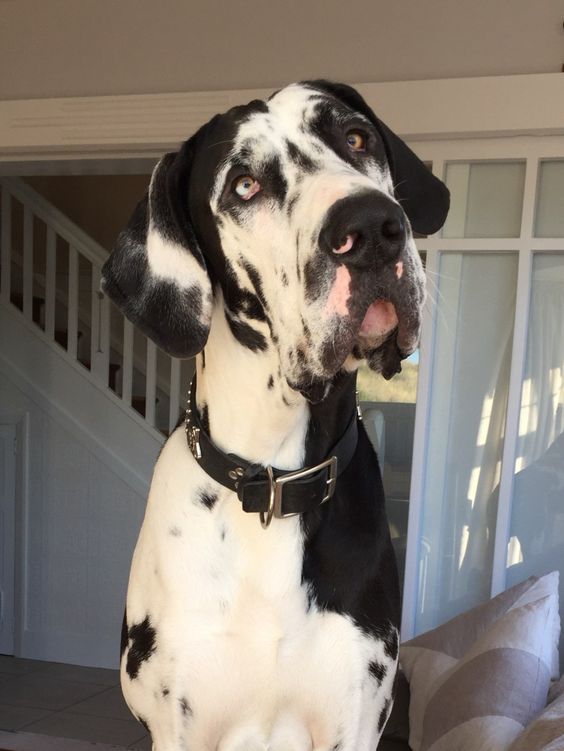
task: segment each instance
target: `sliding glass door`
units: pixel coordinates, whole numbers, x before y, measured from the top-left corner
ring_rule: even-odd
[[[433,164],[434,172],[445,180],[451,191],[452,209],[441,235],[420,239],[417,244],[426,255],[429,297],[421,349],[404,596],[403,638],[423,632],[532,574],[540,575],[554,569],[564,571],[564,139],[560,136],[541,139],[491,139],[416,145],[416,150]]]

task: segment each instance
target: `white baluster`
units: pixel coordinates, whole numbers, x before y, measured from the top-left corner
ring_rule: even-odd
[[[156,398],[157,353],[157,349],[155,344],[149,338],[147,341],[146,374],[146,409],[145,418],[151,425],[155,426]]]
[[[108,385],[109,355],[109,301],[100,290],[101,268],[92,264],[91,309],[91,372],[106,385]]]
[[[129,320],[124,317],[123,340],[122,384],[122,399],[126,405],[131,406],[132,396],[133,358],[133,352],[134,330],[133,324]]]
[[[45,305],[45,331],[49,338],[53,340],[55,333],[55,309],[56,287],[56,236],[54,230],[48,226],[47,231],[46,254]]]
[[[10,299],[11,257],[11,195],[5,187],[2,187],[1,194],[1,236],[0,240],[1,248],[1,273],[0,296],[8,303]]]
[[[173,431],[179,418],[180,408],[181,369],[181,362],[179,359],[171,357],[170,360],[170,398],[169,421],[169,432]]]
[[[67,329],[68,333],[67,348],[68,353],[75,359],[78,355],[78,308],[79,286],[79,269],[78,254],[75,248],[69,244],[69,269],[68,292],[68,312]]]
[[[24,206],[23,233],[23,314],[28,320],[32,320],[33,314],[33,277],[34,273],[33,264],[33,215],[31,210],[28,206]]]

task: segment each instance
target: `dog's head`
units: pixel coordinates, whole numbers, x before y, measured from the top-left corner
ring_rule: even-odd
[[[396,135],[382,123],[352,87],[317,80],[289,86],[275,93],[267,102],[255,101],[213,118],[176,152],[164,156],[154,170],[146,199],[140,203],[103,270],[103,288],[126,315],[163,349],[176,357],[190,357],[204,349],[214,315],[226,316],[232,335],[251,351],[276,355],[287,383],[309,397],[342,368],[366,357],[371,367],[390,377],[418,344],[425,281],[411,232],[431,233],[441,228],[450,204],[447,189]]]

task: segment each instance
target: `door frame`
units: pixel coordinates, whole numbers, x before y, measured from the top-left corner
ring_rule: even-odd
[[[30,416],[28,412],[4,410],[0,409],[0,424],[14,426],[16,435],[15,470],[15,491],[14,500],[15,504],[14,525],[15,536],[14,545],[14,635],[13,652],[14,656],[21,656],[24,626],[26,619],[25,605],[26,601],[26,583],[27,579],[25,569],[27,557],[26,552],[28,543],[27,528],[27,521],[29,509],[29,458]]]

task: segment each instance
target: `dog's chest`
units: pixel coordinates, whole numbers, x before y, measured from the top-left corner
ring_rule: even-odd
[[[234,495],[217,487],[189,460],[189,484],[178,466],[174,445],[163,451],[153,482],[147,513],[133,562],[127,606],[128,622],[138,623],[148,616],[155,631],[155,650],[139,672],[139,678],[124,689],[131,706],[140,716],[160,716],[171,707],[190,705],[190,721],[185,730],[196,748],[205,748],[219,740],[211,735],[234,733],[250,710],[254,732],[270,734],[278,716],[286,729],[296,723],[311,735],[313,730],[329,740],[337,737],[344,722],[340,712],[349,712],[368,674],[367,667],[374,653],[374,643],[346,616],[319,610],[302,580],[304,538],[299,518],[274,521],[267,531],[262,529],[256,514],[243,514]],[[202,496],[213,502],[211,509],[202,502]],[[175,462],[177,471],[171,474],[169,462]],[[338,713],[327,711],[327,707],[340,708]]]

